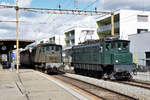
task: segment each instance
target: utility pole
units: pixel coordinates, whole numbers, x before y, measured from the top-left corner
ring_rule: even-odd
[[[18,16],[19,9],[18,4],[18,0],[16,0],[16,9],[15,7],[16,11],[16,61],[17,73],[19,73],[19,36],[18,34],[19,30],[18,32],[19,28],[19,20],[18,22],[19,14]]]
[[[112,11],[111,14],[111,35],[114,36],[114,11]]]

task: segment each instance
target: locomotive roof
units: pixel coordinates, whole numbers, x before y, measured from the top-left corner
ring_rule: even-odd
[[[80,48],[89,47],[93,47],[99,45],[100,45],[101,42],[131,42],[129,40],[125,40],[115,39],[104,39],[106,40],[102,39],[104,40],[100,39],[98,42],[96,39],[96,42],[89,42],[91,43],[87,42],[89,43],[88,45],[85,41],[84,43],[86,44],[82,44],[75,46],[72,47],[74,48]]]
[[[131,42],[128,40],[105,40],[105,42]]]
[[[39,44],[34,47],[45,46],[58,46],[63,47],[60,45],[48,43],[41,43],[43,44]]]
[[[92,47],[96,46],[100,44],[100,42],[92,44],[81,45],[73,46],[73,48],[81,48],[88,47]]]

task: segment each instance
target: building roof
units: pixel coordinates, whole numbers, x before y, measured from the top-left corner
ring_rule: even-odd
[[[16,45],[16,39],[0,39],[0,49],[4,48],[5,46],[6,50],[1,50],[0,53],[8,53],[6,52],[13,50],[14,48],[15,50],[14,45]],[[24,48],[28,45],[36,41],[34,40],[19,40],[19,48]]]
[[[143,13],[143,10],[136,10],[124,9],[121,9],[114,11],[114,15],[116,15],[120,13],[128,12],[129,13],[136,12],[138,14],[150,13],[150,11],[144,11]],[[107,15],[103,15],[97,18],[96,19],[97,22],[101,20],[105,19],[112,16],[110,15],[112,14],[105,14]],[[136,15],[136,14],[135,13],[135,15]]]
[[[25,40],[19,39],[19,42],[35,42],[35,40]],[[16,39],[0,39],[0,43],[2,41],[16,41]]]
[[[129,37],[136,36],[146,35],[150,35],[150,31],[146,32],[144,32],[137,34],[139,33],[128,35]]]
[[[68,29],[64,30],[64,33],[69,32],[73,30],[80,29],[78,28],[85,30],[85,29],[88,30],[95,30],[97,28],[95,27],[83,26],[76,25],[78,26],[69,27]]]

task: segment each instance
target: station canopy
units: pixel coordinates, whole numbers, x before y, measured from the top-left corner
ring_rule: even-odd
[[[16,39],[0,39],[0,54],[9,52],[10,51],[15,49],[16,41]],[[19,48],[24,48],[28,45],[36,41],[34,40],[19,40]]]

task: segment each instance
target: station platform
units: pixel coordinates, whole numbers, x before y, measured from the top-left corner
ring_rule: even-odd
[[[19,70],[19,74],[14,71],[10,70],[11,69],[7,70],[0,70],[0,100],[95,100],[95,99],[86,94],[83,93],[71,87],[70,87],[64,83],[59,81],[60,80],[55,80],[52,76],[30,69],[23,69]]]

